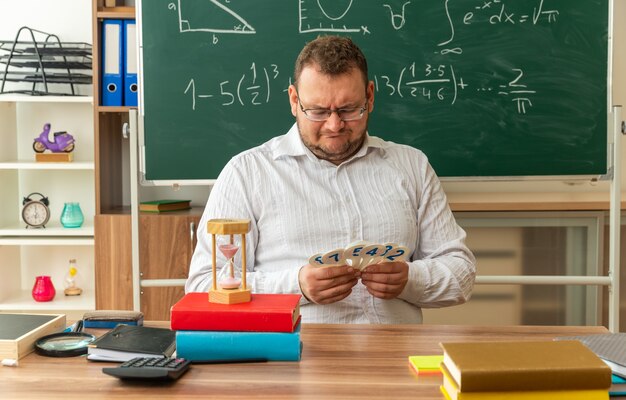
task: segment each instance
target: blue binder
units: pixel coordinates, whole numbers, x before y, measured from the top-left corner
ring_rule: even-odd
[[[123,61],[124,69],[124,106],[138,106],[138,93],[137,72],[138,68],[137,49],[137,42],[136,25],[135,20],[124,20],[124,38],[125,42],[124,51],[125,56]]]
[[[123,106],[123,39],[123,24],[122,20],[110,19],[104,19],[102,26],[102,79],[101,86],[102,100],[102,105],[107,106]]]

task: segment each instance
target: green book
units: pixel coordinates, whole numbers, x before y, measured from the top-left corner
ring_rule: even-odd
[[[152,212],[157,213],[162,212],[182,210],[189,209],[191,208],[191,200],[167,200],[158,200],[141,202],[139,208],[140,212]]]

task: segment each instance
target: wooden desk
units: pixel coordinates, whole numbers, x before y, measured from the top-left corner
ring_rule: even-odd
[[[239,399],[259,398],[280,399],[414,399],[443,399],[438,388],[442,378],[440,374],[417,376],[409,369],[407,357],[411,355],[440,354],[439,341],[527,340],[548,339],[558,336],[607,333],[605,327],[494,327],[411,325],[306,325],[302,327],[303,354],[301,362],[278,362],[245,364],[193,365],[187,373],[174,383],[160,384],[125,382],[103,374],[101,368],[112,364],[87,361],[84,357],[54,359],[32,354],[20,360],[19,367],[0,367],[0,394],[3,399],[21,399],[26,398],[100,399],[202,398]],[[156,326],[169,326],[166,322]]]

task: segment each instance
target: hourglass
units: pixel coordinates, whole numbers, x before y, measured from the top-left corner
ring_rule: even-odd
[[[251,300],[251,292],[246,283],[246,234],[250,229],[250,220],[226,219],[213,219],[208,221],[207,226],[208,233],[212,234],[212,287],[209,292],[209,302],[225,304],[232,304],[248,302]],[[239,252],[240,248],[235,242],[235,235],[241,235],[241,258],[242,262],[241,271],[237,268],[234,261],[235,255]],[[218,277],[216,269],[217,258],[217,251],[221,252],[227,260],[220,272]],[[216,235],[228,235],[228,242],[217,245]]]

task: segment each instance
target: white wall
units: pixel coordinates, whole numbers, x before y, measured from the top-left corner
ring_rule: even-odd
[[[14,40],[18,30],[24,26],[57,35],[61,41],[92,43],[92,33],[91,18],[83,18],[91,15],[91,0],[0,0],[0,40]],[[59,21],[66,21],[68,15],[81,16],[70,23],[59,23]]]

